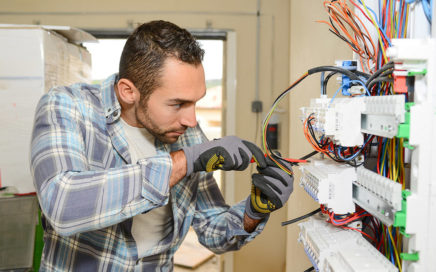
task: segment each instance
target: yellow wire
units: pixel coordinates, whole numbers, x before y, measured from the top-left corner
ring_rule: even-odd
[[[404,38],[408,35],[406,35],[407,33],[408,21],[409,9],[409,5],[406,5],[406,19],[404,33]]]
[[[397,261],[398,267],[400,272],[402,272],[401,263],[399,259],[399,258],[396,246],[394,242],[394,240],[392,236],[390,228],[392,227],[388,227],[388,232],[391,239],[394,250],[395,256]]]
[[[403,191],[405,189],[404,174],[404,163],[402,160],[400,165],[401,171],[401,177],[402,187]],[[403,139],[400,139],[400,158],[403,158],[404,149],[403,146]]]
[[[385,147],[384,153],[383,155],[381,168],[380,172],[383,176],[384,163],[385,165],[386,152],[388,147]],[[388,146],[388,141],[387,144]]]
[[[384,47],[381,35],[380,34],[380,30],[372,15],[367,8],[365,2],[362,0],[361,1],[362,3],[364,8],[367,13],[367,14],[370,18],[373,24],[377,30],[378,35],[379,39],[380,46],[381,46],[383,56],[386,63],[388,62],[388,61]]]
[[[263,130],[262,137],[264,152],[270,159],[274,161],[277,166],[288,174],[291,175],[293,175],[292,171],[289,170],[285,167],[279,162],[272,157],[267,148],[266,143],[265,132],[266,134],[267,125],[274,111],[278,104],[278,103],[280,100],[276,103],[274,104],[267,116],[263,125]]]
[[[392,178],[392,150],[391,148],[392,144],[392,140],[388,140],[389,144],[389,148],[387,152],[388,154],[387,153],[388,159],[388,169],[387,169],[389,172],[389,177]]]
[[[391,141],[392,142],[391,155],[392,166],[391,175],[391,179],[395,181],[397,180],[397,177],[395,176],[396,170],[396,157],[395,146],[396,142],[394,137]]]

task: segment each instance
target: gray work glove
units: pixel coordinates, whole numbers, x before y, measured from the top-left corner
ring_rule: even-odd
[[[268,167],[257,167],[258,173],[252,175],[252,184],[250,196],[247,198],[245,211],[250,218],[255,219],[262,219],[268,216],[268,214],[284,206],[293,190],[293,176],[280,169],[270,158],[266,158]],[[281,159],[281,163],[291,170],[291,164]]]
[[[209,172],[220,169],[223,170],[236,170],[241,171],[247,168],[253,158],[258,165],[259,166],[266,167],[266,161],[263,152],[255,144],[241,139],[235,136],[227,136],[222,138],[192,146],[183,147],[187,162],[187,172],[186,176],[189,176],[192,172],[203,171]]]

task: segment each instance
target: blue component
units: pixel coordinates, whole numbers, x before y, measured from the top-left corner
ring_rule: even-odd
[[[309,249],[305,247],[304,246],[304,250],[309,259],[313,266],[315,270],[316,271],[318,272],[319,270],[317,262],[313,259],[311,252],[309,252]]]
[[[350,95],[349,90],[350,88],[353,84],[348,76],[344,75],[342,75],[342,84],[341,82],[342,88],[342,94],[346,96],[348,96]],[[343,61],[342,63],[342,67],[340,68],[346,69],[352,71],[356,71],[357,67],[357,63],[358,62],[349,60],[347,61]]]

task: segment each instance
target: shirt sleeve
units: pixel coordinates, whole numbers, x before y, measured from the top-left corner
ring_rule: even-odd
[[[193,222],[193,226],[199,238],[200,243],[208,248],[212,251],[218,254],[233,250],[237,250],[260,234],[264,227],[268,219],[263,220],[256,228],[253,232],[249,233],[244,230],[244,225],[243,221],[245,209],[245,199],[235,205],[231,206],[226,205],[222,195],[212,174],[210,173],[201,172],[196,174],[199,179],[197,202]]]
[[[31,144],[31,169],[38,197],[43,213],[54,230],[61,235],[72,235],[77,233],[100,229],[123,221],[133,216],[168,203],[169,189],[169,178],[172,166],[172,162],[169,154],[158,155],[147,159],[140,160],[137,164],[97,171],[91,170],[88,164],[87,153],[93,146],[89,136],[91,130],[95,129],[89,119],[85,118],[74,98],[65,90],[52,91],[42,97],[37,106]],[[101,151],[106,156],[110,149]],[[102,157],[102,164],[107,163]]]

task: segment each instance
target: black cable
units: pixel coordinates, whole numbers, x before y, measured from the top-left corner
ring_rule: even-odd
[[[304,271],[304,272],[308,272],[316,270],[315,269],[313,266],[305,270]]]
[[[307,214],[290,220],[282,222],[281,225],[284,226],[295,223],[296,222],[300,221],[316,214],[321,211],[321,208],[319,208]]]
[[[327,84],[330,79],[333,75],[337,74],[337,72],[333,72],[329,73],[325,78],[322,86],[322,94],[326,95],[327,93]]]
[[[314,151],[300,158],[300,160],[306,160],[311,157],[319,153],[318,151]]]
[[[375,79],[370,83],[369,83],[368,87],[367,85],[368,90],[371,90],[374,85],[378,83],[384,82],[388,82],[392,83],[393,81],[393,79],[389,77],[380,77]]]
[[[367,79],[372,75],[370,74],[356,70],[357,71],[354,71],[355,74],[361,77],[363,77]]]
[[[300,83],[309,75],[320,72],[331,72],[340,73],[348,76],[350,79],[355,80],[360,80],[359,76],[355,73],[354,73],[349,70],[343,68],[332,66],[320,66],[308,70],[306,74],[301,77],[290,86],[277,97],[274,102],[273,105],[278,101],[284,96],[289,93],[291,89],[292,89]],[[268,151],[272,154],[274,154],[274,153],[269,146],[267,142],[265,144]],[[276,158],[283,159],[285,159],[280,156],[275,156]],[[365,72],[361,74],[365,75]],[[330,155],[328,156],[333,159]]]
[[[394,70],[393,68],[391,69],[389,69],[380,74],[379,78],[380,77],[391,76],[393,74]]]
[[[322,72],[321,75],[320,80],[321,94],[322,96],[324,94],[323,91],[324,75],[324,72]]]
[[[342,68],[334,66],[320,66],[308,70],[308,73],[309,75],[320,72],[324,72],[328,71],[333,72],[339,72],[339,73],[347,75],[350,79],[355,80],[360,80],[360,78],[354,73],[349,70]]]
[[[394,64],[391,60],[391,62],[389,62],[376,71],[373,75],[370,76],[366,82],[366,86],[368,87],[368,86],[374,79],[378,77],[384,72],[390,69],[392,69],[394,68]]]

